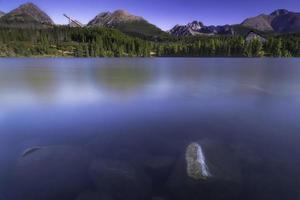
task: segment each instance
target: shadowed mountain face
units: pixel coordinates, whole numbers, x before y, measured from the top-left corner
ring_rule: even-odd
[[[271,23],[273,19],[273,17],[268,15],[262,14],[253,18],[249,18],[245,20],[242,24],[243,25],[250,28],[256,29],[262,31],[274,31],[273,27],[272,27]]]
[[[12,27],[19,27],[23,28],[32,27],[46,27],[50,26],[55,24],[54,23],[50,17],[43,11],[35,5],[31,3],[26,3],[6,14],[0,19],[0,24],[1,26]]]
[[[118,10],[112,13],[110,12],[105,12],[101,13],[88,23],[88,26],[98,26],[103,27],[114,28],[118,29],[123,32],[127,33],[131,33],[139,35],[152,36],[158,36],[163,34],[164,32],[153,24],[151,24],[143,18],[138,16],[133,15],[123,10]]]
[[[275,11],[268,15],[264,14],[258,15],[258,16],[246,19],[242,24],[243,25],[250,28],[256,29],[260,31],[270,31],[280,33],[300,32],[300,13],[292,12],[282,9],[280,9]]]

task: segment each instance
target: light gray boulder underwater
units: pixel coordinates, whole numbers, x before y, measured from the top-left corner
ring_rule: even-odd
[[[216,140],[208,139],[204,139],[189,142],[184,146],[182,146],[182,153],[178,156],[177,161],[172,171],[166,184],[166,187],[170,194],[170,199],[176,200],[189,199],[219,199],[221,194],[234,199],[238,194],[241,177],[241,170],[239,166],[239,161],[230,145]]]
[[[220,180],[227,181],[240,182],[241,176],[241,170],[239,166],[237,153],[228,145],[218,141],[214,140],[206,139],[196,142],[191,143],[187,146],[185,155],[186,163],[187,176],[195,180]]]
[[[211,177],[211,174],[206,163],[206,159],[203,151],[201,146],[197,143],[192,143],[187,147],[186,151],[186,155],[185,155],[187,166],[187,173],[189,177],[194,179],[197,180],[205,180],[210,177]]]
[[[222,142],[215,140],[207,139],[205,139],[198,142],[201,146],[205,154],[206,162],[211,174],[210,178],[222,181],[225,181],[239,183],[241,180],[241,169],[239,163],[239,157],[236,152],[234,148],[230,144],[226,144]]]

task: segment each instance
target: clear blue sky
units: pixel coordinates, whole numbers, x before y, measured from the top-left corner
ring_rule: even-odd
[[[50,16],[56,23],[61,24],[67,23],[66,19],[62,16],[63,12],[75,18],[84,23],[86,23],[100,12],[105,11],[112,11],[118,9],[124,9],[136,15],[142,16],[150,22],[165,30],[172,28],[175,24],[185,24],[191,21],[196,20],[202,21],[205,25],[214,25],[239,23],[248,17],[257,15],[261,13],[269,13],[278,8],[284,8],[293,11],[300,12],[300,0],[253,0],[249,1],[243,0],[33,0],[29,1],[34,3],[50,15]],[[0,0],[0,10],[7,12],[23,3],[28,2],[28,0]]]

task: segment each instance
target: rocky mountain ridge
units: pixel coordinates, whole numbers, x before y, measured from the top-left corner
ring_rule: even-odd
[[[291,33],[300,32],[300,13],[292,12],[285,9],[278,9],[268,15],[266,14],[261,14],[255,17],[248,18],[240,24],[235,25],[213,26],[206,26],[201,22],[195,21],[186,25],[177,25],[168,32],[174,36],[187,36],[204,35],[208,36],[213,35],[235,35],[235,34],[239,35],[241,33],[237,30],[237,26],[239,29],[252,30],[256,30],[261,32],[272,33]]]
[[[261,31],[283,33],[300,32],[300,13],[292,12],[285,9],[280,9],[276,10],[270,14],[262,14],[255,17],[253,17],[249,18],[242,22],[242,25],[251,28]]]
[[[206,35],[210,36],[213,35],[234,35],[234,31],[232,27],[228,25],[220,26],[205,26],[202,22],[198,21],[194,21],[190,23],[189,23],[186,25],[177,25],[169,31],[170,34],[174,36],[187,36]]]
[[[99,14],[86,25],[88,27],[101,27],[114,28],[126,33],[136,36],[155,38],[161,36],[166,36],[169,34],[176,37],[187,36],[194,36],[201,35],[205,36],[224,35],[244,35],[253,30],[268,33],[291,33],[300,32],[300,13],[290,11],[283,9],[279,9],[269,14],[261,14],[255,17],[248,18],[240,24],[231,25],[209,26],[205,25],[200,21],[194,21],[185,25],[176,25],[171,30],[166,33],[156,26],[150,23],[142,17],[134,15],[124,10],[117,10],[113,12],[103,12]],[[51,18],[43,11],[39,7],[32,3],[26,3],[7,13],[0,12],[0,27],[33,28],[48,28],[54,26],[55,24]]]

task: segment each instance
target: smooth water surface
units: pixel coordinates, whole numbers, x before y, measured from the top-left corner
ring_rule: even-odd
[[[222,199],[265,200],[300,199],[300,59],[195,59],[191,58],[131,59],[121,59],[0,59],[0,200],[92,200],[96,199],[109,200],[175,200]],[[212,176],[206,180],[196,180],[187,176],[186,167],[186,147],[193,142],[201,144]]]

